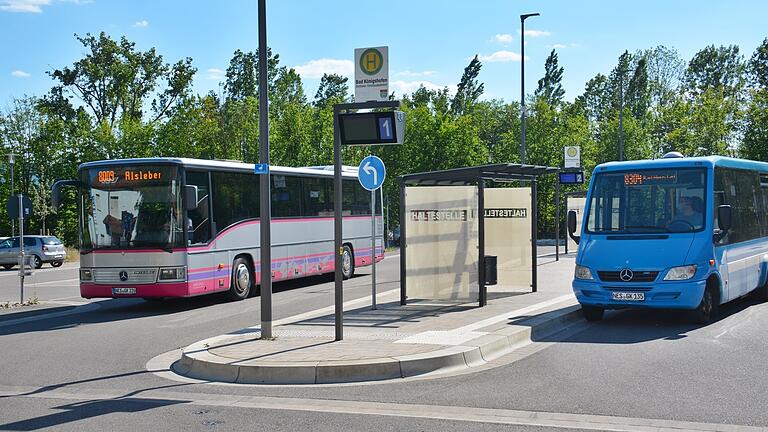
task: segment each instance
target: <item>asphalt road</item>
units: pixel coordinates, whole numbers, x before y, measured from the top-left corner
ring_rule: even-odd
[[[214,296],[152,304],[132,299],[85,302],[80,306],[47,303],[37,308],[14,309],[0,313],[0,363],[4,366],[0,379],[0,430],[229,430],[258,429],[281,430],[419,430],[464,431],[508,430],[516,415],[528,419],[517,424],[516,430],[548,430],[554,427],[604,429],[611,423],[693,428],[699,422],[768,427],[766,410],[768,377],[763,371],[768,352],[764,337],[768,324],[768,306],[747,298],[726,307],[720,320],[705,327],[691,325],[676,313],[611,312],[601,324],[581,324],[557,336],[531,344],[514,357],[503,357],[476,371],[450,376],[368,384],[316,386],[245,386],[187,383],[165,379],[146,370],[149,359],[195,341],[259,323],[259,297],[233,303]],[[326,277],[275,284],[274,306],[275,320],[333,304],[333,283]],[[55,273],[41,270],[38,295],[45,301],[78,301],[74,268],[64,268]],[[371,295],[367,268],[345,286],[345,301]],[[397,258],[388,258],[379,267],[380,290],[394,289],[399,275]],[[0,293],[6,293],[6,274],[0,274]]]

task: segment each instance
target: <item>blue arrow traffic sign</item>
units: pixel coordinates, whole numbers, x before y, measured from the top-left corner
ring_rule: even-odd
[[[362,160],[358,168],[358,178],[361,186],[367,190],[372,191],[379,189],[385,180],[386,174],[385,166],[382,160],[376,156],[368,156]]]

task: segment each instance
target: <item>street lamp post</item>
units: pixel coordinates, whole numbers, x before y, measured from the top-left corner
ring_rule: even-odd
[[[521,139],[520,158],[521,164],[525,164],[526,140],[526,126],[525,122],[526,118],[525,95],[524,66],[524,33],[525,35],[524,26],[525,19],[534,16],[539,16],[539,13],[520,14],[521,26]]]
[[[12,152],[8,154],[8,160],[10,165],[11,171],[11,189],[10,196],[12,197],[15,191],[14,186],[14,172],[15,158],[15,154]],[[12,226],[11,237],[15,236],[15,219],[11,218]]]
[[[624,69],[621,69],[619,74],[620,92],[620,107],[619,130],[619,161],[624,161],[624,154],[623,131],[623,119],[624,99],[623,82],[623,78],[625,71]]]

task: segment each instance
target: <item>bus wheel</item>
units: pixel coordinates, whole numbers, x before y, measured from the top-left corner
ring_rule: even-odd
[[[235,259],[232,267],[231,286],[230,290],[228,292],[228,297],[232,300],[242,300],[247,298],[252,288],[253,282],[251,277],[252,273],[250,266],[247,260],[241,257]]]
[[[343,245],[342,262],[342,274],[344,280],[350,279],[354,274],[355,269],[354,260],[354,256],[351,249],[348,245]]]
[[[586,320],[593,322],[602,320],[604,313],[604,309],[599,307],[582,305],[582,311]]]
[[[712,319],[716,313],[717,307],[713,290],[711,286],[707,286],[703,294],[702,299],[698,307],[692,311],[692,321],[697,324],[708,324]]]

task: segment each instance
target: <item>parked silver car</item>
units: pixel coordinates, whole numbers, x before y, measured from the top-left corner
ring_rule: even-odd
[[[62,265],[66,256],[65,248],[61,241],[57,238],[52,236],[24,236],[24,242],[25,254],[33,256],[33,261],[35,268],[41,268],[44,263],[49,263],[54,267],[58,267]],[[19,242],[19,237],[11,237],[0,242],[0,265],[6,269],[11,269],[18,264],[18,256],[20,251]]]

